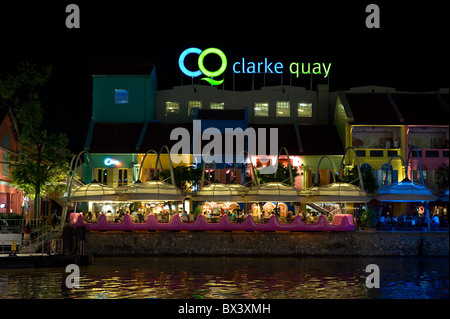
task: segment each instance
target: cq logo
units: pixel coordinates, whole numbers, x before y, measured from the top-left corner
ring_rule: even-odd
[[[203,51],[197,48],[189,48],[182,52],[179,58],[179,66],[181,71],[186,75],[191,77],[195,77],[199,76],[203,73],[206,77],[200,79],[206,81],[212,85],[219,85],[223,83],[223,79],[219,81],[212,78],[220,76],[226,69],[227,65],[227,59],[224,53],[220,50],[216,48],[209,48]],[[215,54],[219,56],[222,63],[220,68],[215,71],[211,71],[207,69],[204,65],[204,58],[209,54]],[[195,71],[191,71],[186,68],[184,63],[185,57],[190,54],[198,54],[198,64],[199,70]]]

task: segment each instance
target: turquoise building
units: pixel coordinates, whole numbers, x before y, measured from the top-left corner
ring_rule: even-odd
[[[94,179],[101,183],[117,187],[133,183],[137,178],[138,151],[149,124],[156,122],[156,101],[157,79],[154,64],[95,64],[93,71],[93,86],[92,117],[87,135],[84,149],[90,152],[93,160],[94,172],[93,178],[91,167],[86,158],[83,173],[85,181],[89,182]]]

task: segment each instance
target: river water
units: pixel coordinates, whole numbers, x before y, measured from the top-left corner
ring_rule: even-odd
[[[217,299],[341,299],[449,299],[449,259],[437,257],[401,257],[353,258],[331,257],[324,258],[310,257],[284,258],[204,257],[94,257],[91,264],[87,266],[80,266],[79,288],[67,289],[66,279],[70,272],[65,273],[66,267],[33,269],[0,269],[0,299],[10,298],[15,299],[77,298],[84,299],[134,298],[143,299],[200,299],[204,298]],[[366,273],[366,266],[373,263],[379,267],[379,288],[367,288],[366,277],[376,274],[370,271]]]

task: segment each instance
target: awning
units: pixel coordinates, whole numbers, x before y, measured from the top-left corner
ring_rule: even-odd
[[[95,182],[84,185],[78,187],[71,193],[69,197],[63,195],[62,199],[65,199],[71,202],[77,202],[100,201],[113,201],[117,200],[116,188],[99,183]]]
[[[253,187],[247,192],[246,199],[247,202],[299,202],[303,201],[305,197],[300,195],[298,190],[293,186],[289,185],[279,182],[269,182]]]
[[[389,185],[384,186],[378,190],[377,199],[382,202],[422,202],[435,201],[437,197],[432,190],[425,186],[421,184],[416,183],[406,178],[400,182]]]
[[[138,181],[133,184],[126,187],[125,188],[122,194],[117,197],[121,201],[181,201],[185,199],[185,197],[178,188],[172,185],[162,181],[156,180],[151,180],[143,183]]]
[[[306,196],[304,203],[368,203],[371,199],[365,191],[359,187],[355,185],[343,182],[336,182],[327,185],[321,186],[317,186],[309,188],[301,192],[302,195]]]
[[[199,189],[193,197],[194,202],[195,201],[220,202],[245,202],[245,195],[247,191],[247,187],[237,184],[233,184],[212,183]]]

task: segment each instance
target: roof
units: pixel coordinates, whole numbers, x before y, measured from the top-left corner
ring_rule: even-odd
[[[388,96],[384,93],[347,93],[345,94],[354,118],[353,124],[383,125],[387,125],[402,124],[393,107],[389,100]]]
[[[336,127],[333,125],[298,125],[299,134],[301,141],[303,152],[299,153],[301,155],[342,155],[344,152],[344,148]]]
[[[180,127],[188,130],[191,137],[192,135],[192,124],[149,122],[147,123],[93,123],[94,127],[92,135],[92,140],[90,145],[86,145],[86,150],[92,153],[144,153],[149,150],[154,150],[158,151],[166,144],[169,148],[179,141],[179,136],[177,140],[170,140],[170,135],[173,129]],[[89,135],[86,140],[89,141]]]
[[[266,152],[269,153],[270,149],[270,141],[269,136],[270,132],[270,128],[278,128],[278,151],[281,147],[285,147],[290,155],[343,155],[344,149],[337,130],[334,125],[308,125],[286,124],[253,124],[248,126],[253,128],[257,131],[258,128],[266,128]]]
[[[144,123],[95,123],[95,124],[92,136],[92,142],[90,143],[89,152],[94,153],[136,153],[136,145],[144,125]]]
[[[150,75],[155,67],[154,64],[134,64],[112,63],[97,63],[93,65],[93,75]]]
[[[380,125],[447,125],[449,114],[449,94],[429,93],[389,93],[345,93],[350,108],[354,119],[353,124]]]
[[[446,103],[440,100],[438,94],[391,94],[394,101],[405,120],[405,124],[426,125],[448,125],[449,112],[448,105],[445,107]],[[447,95],[447,101],[448,99],[448,93]],[[440,96],[446,95],[444,94]]]
[[[165,145],[170,148],[181,140],[181,136],[176,136],[176,140],[170,140],[170,136],[173,130],[177,128],[186,129],[191,138],[190,145],[192,153],[193,123],[171,123],[149,122],[147,123],[93,123],[92,138],[90,145],[86,145],[86,150],[92,153],[144,153],[149,150],[159,151]],[[290,155],[343,155],[344,149],[335,126],[331,125],[263,124],[254,124],[248,126],[256,130],[256,145],[258,145],[258,138],[262,138],[264,135],[258,133],[258,129],[266,129],[265,133],[266,143],[266,154],[270,154],[271,149],[270,146],[271,128],[277,129],[278,135],[278,143],[276,153],[284,146]],[[206,145],[210,141],[203,141],[202,146]],[[225,147],[223,140],[222,142],[223,147]],[[86,140],[89,141],[89,135]]]

